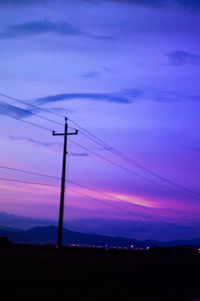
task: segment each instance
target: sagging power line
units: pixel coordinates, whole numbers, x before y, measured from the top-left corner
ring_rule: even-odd
[[[133,205],[137,207],[152,213],[156,214],[161,213],[156,210],[157,209],[152,207],[148,207],[141,205],[136,204],[123,199],[124,198],[117,197],[96,189],[87,186],[80,183],[78,183],[67,178],[67,182],[78,187],[80,187],[87,190],[91,192],[93,192],[109,199],[109,201],[113,201],[114,200],[122,202],[122,201],[129,205],[133,206]],[[54,176],[47,174],[17,168],[13,168],[8,166],[2,165],[0,165],[0,168],[6,170],[28,174],[36,176],[57,179],[61,180],[61,177]],[[92,199],[101,203],[106,204],[112,208],[112,204],[104,200],[97,198],[91,197],[91,195],[88,195],[79,191],[69,188],[67,189],[73,191],[90,199]],[[13,179],[1,178],[0,179],[0,180],[23,183],[28,184],[39,185],[39,182],[22,181]],[[59,187],[58,185],[44,184],[43,183],[40,185],[46,186]],[[114,205],[113,208],[115,208],[124,211],[124,209],[118,206]],[[174,218],[174,216],[165,213],[165,217],[166,216],[170,218]],[[189,220],[185,219],[180,219],[189,222],[191,222]],[[138,214],[143,217],[145,216],[140,214]],[[133,201],[134,203],[134,198]]]
[[[125,209],[121,207],[110,203],[106,201],[95,197],[91,197],[91,196],[87,194],[68,187],[67,191],[68,190],[71,191],[76,194],[81,195],[88,199],[101,203],[107,206],[111,207],[129,215],[130,216],[135,218],[137,216],[144,218],[147,216],[142,214],[130,211]],[[58,188],[61,186],[48,184],[45,183],[28,181],[12,179],[0,177],[0,181],[11,182],[23,184],[41,186]],[[157,218],[155,219],[161,220],[159,217],[155,217]],[[154,221],[155,218],[151,217]],[[68,182],[72,182],[70,181],[68,180]],[[156,213],[155,211],[154,213]]]
[[[102,140],[92,133],[86,129],[78,123],[74,121],[70,118],[67,119],[71,122],[81,130],[80,132],[86,137],[92,141],[98,144],[108,151],[119,157],[127,162],[133,166],[134,166],[155,177],[171,186],[167,186],[163,184],[159,183],[159,184],[155,181],[151,180],[151,183],[153,183],[160,186],[166,187],[172,191],[176,191],[175,189],[170,187],[172,186],[179,190],[185,192],[188,196],[192,194],[195,198],[199,198],[199,193],[195,191],[177,183],[159,174],[131,159],[115,148]],[[7,95],[3,93],[0,93],[0,95],[14,101],[25,104],[37,110],[40,110],[44,112],[52,114],[58,117],[65,117],[64,115],[56,113],[51,110],[42,108],[35,105],[27,102]],[[46,118],[50,121],[58,124],[61,125],[61,123],[52,120],[52,119]],[[139,176],[141,178],[146,181],[145,176]],[[99,155],[99,159],[104,157]],[[78,145],[83,148],[85,147],[80,145],[82,144]],[[137,177],[138,173],[134,173]],[[116,166],[120,164],[115,164],[115,166]],[[95,155],[96,155],[94,151],[93,153]],[[42,117],[40,116],[40,118],[44,118]],[[108,160],[106,161],[110,161],[112,160]],[[114,163],[109,162],[112,164]]]
[[[153,180],[139,174],[111,160],[106,158],[103,156],[98,154],[84,146],[79,143],[72,141],[71,142],[84,149],[88,151],[94,155],[115,166],[124,170],[144,180],[154,184],[170,190],[188,197],[197,198],[196,194],[199,194],[192,190],[178,184],[170,180],[163,177],[140,164],[132,160],[116,149],[103,141],[96,136],[85,129],[77,123],[68,118],[73,124],[74,124],[81,128],[81,133],[87,138],[101,146],[105,149],[111,152],[127,162],[156,177],[163,181],[176,187],[176,189],[165,185],[163,183],[159,183]],[[14,116],[8,116],[9,117],[28,124],[48,131],[53,131],[49,128]],[[63,207],[60,201],[60,211],[62,214],[62,219],[60,212],[59,218],[59,224],[61,224],[60,220],[64,219],[63,218],[64,196],[64,191],[65,181],[62,180],[61,191],[61,199],[63,197]],[[59,122],[57,122],[49,118],[44,117],[32,112],[31,114],[44,120],[60,125],[63,125]],[[50,111],[42,108],[43,111],[62,117],[64,116]],[[25,104],[31,106],[38,110],[41,110],[41,108],[35,106],[22,101],[24,105]],[[42,184],[42,185],[49,186],[57,187],[57,185]],[[57,237],[62,237],[62,226],[61,228],[61,236],[59,233]],[[30,111],[22,109],[25,113],[30,113]],[[62,242],[59,238],[57,244],[59,248],[59,242]],[[10,181],[16,182],[18,180],[12,180],[6,179]],[[4,104],[8,104],[5,101],[0,101]],[[38,185],[38,183],[31,182],[33,184]],[[55,135],[66,135],[64,134],[54,134]],[[20,182],[27,183],[27,181],[22,181]],[[63,162],[64,160],[64,152],[63,154]],[[4,97],[8,97],[5,94]],[[70,133],[73,134],[78,134],[76,133]],[[14,99],[13,97],[9,99]],[[64,146],[65,149],[65,143]],[[51,177],[53,176],[48,176]],[[63,185],[64,182],[64,186]]]
[[[181,190],[177,190],[177,188],[180,189],[180,185],[176,185],[177,187],[175,188],[168,186],[163,183],[161,183],[146,177],[147,176],[141,175],[139,174],[134,171],[127,168],[111,160],[106,158],[81,144],[73,141],[70,141],[74,144],[89,152],[99,158],[129,173],[145,181],[169,190],[179,194],[180,195],[190,197],[188,198],[200,199],[199,195],[198,197],[197,194],[197,193],[192,191],[187,188]],[[52,129],[39,125],[36,123],[31,122],[23,119],[8,115],[7,117],[9,117],[17,120],[27,124],[33,126],[52,132]]]
[[[0,177],[0,180],[3,181],[12,182],[26,184],[41,186],[54,187],[60,188],[59,187],[58,185],[44,183],[38,182],[27,181],[23,180],[19,180],[6,178]]]

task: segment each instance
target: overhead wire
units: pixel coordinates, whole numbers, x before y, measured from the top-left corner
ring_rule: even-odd
[[[114,196],[111,195],[90,187],[80,184],[69,179],[65,182],[68,182],[73,185],[80,187],[104,196],[105,197],[110,198],[114,200],[121,201],[123,201],[131,205],[133,205],[131,202],[124,200],[121,198]],[[9,167],[8,166],[0,165],[0,168],[3,169],[11,171],[18,172],[26,174],[30,174],[30,175],[46,177],[46,178],[61,179],[60,177],[54,176],[47,174],[30,171],[22,169]],[[155,209],[154,211],[153,209],[148,207],[148,209],[144,206],[136,204],[134,204],[135,206],[152,211],[155,213]],[[66,166],[68,166],[67,169],[68,171],[69,165]]]
[[[86,147],[81,144],[74,141],[70,139],[69,140],[70,142],[74,144],[91,153],[97,157],[127,172],[134,175],[135,176],[143,180],[153,184],[172,191],[182,195],[185,196],[196,199],[199,199],[200,201],[200,197],[194,196],[188,193],[177,190],[174,188],[167,186],[162,183],[157,182],[144,176],[137,173],[125,167],[120,165],[121,164],[115,163],[115,162],[100,155]]]
[[[147,168],[133,160],[129,158],[119,151],[115,149],[115,148],[104,142],[100,139],[86,130],[82,127],[81,128],[86,132],[90,134],[88,135],[83,132],[82,131],[82,135],[83,135],[92,141],[93,141],[103,147],[104,147],[104,149],[109,151],[123,159],[127,162],[152,175],[167,183],[172,185],[188,193],[197,195],[198,194],[199,196],[199,193],[193,190],[187,188],[181,185],[174,182],[175,181],[170,180]],[[74,122],[74,124],[80,127],[77,123]],[[69,120],[73,121],[70,119],[69,119]]]
[[[0,180],[3,181],[13,182],[26,184],[37,185],[51,187],[55,187],[59,188],[59,186],[58,185],[50,184],[36,182],[28,181],[20,180],[12,179],[1,177],[0,176]]]
[[[1,170],[2,169],[11,170],[9,171],[14,171],[27,174],[38,176],[46,177],[56,179],[61,179],[60,177],[49,175],[41,173],[34,172],[32,171],[28,171],[23,169],[8,167],[9,166],[0,165]]]
[[[18,121],[20,121],[27,124],[43,129],[51,132],[53,131],[49,128],[41,125],[39,125],[37,124],[23,119],[16,117],[15,117],[11,115],[4,115],[4,116],[14,119]],[[0,99],[0,103],[2,103],[7,104],[7,103],[1,100]],[[22,109],[25,111],[29,112],[29,111]]]
[[[191,198],[200,199],[199,197],[195,196],[193,196],[187,192],[185,193],[181,191],[177,190],[176,190],[173,188],[165,185],[161,183],[155,181],[139,174],[131,170],[116,163],[109,159],[107,159],[104,157],[89,149],[81,144],[69,139],[70,142],[78,146],[87,151],[88,151],[99,158],[127,172],[132,174],[137,177],[141,178],[141,179],[150,183],[152,183],[155,185],[157,185],[166,189],[166,188],[172,191],[177,193]],[[9,117],[36,127],[41,128],[48,131],[52,132],[53,131],[49,128],[42,126],[38,125],[38,124],[21,119],[8,115],[6,116]]]
[[[98,137],[87,130],[78,123],[74,121],[70,118],[67,119],[82,130],[83,130],[82,134],[89,139],[100,145],[106,149],[107,150],[113,153],[126,161],[131,164],[154,176],[167,183],[174,186],[179,189],[184,190],[187,195],[188,196],[192,195],[196,198],[198,197],[199,199],[199,193],[174,182],[174,181],[168,179],[151,170],[136,162],[126,156],[122,153],[100,139]],[[82,145],[71,140],[71,142],[86,150],[104,160],[127,171],[144,180],[155,184],[177,192],[183,194],[181,191],[175,189],[147,178],[136,173],[108,159],[107,159],[100,155],[90,150]],[[64,115],[60,114],[58,114],[50,110],[45,109],[15,98],[14,98],[0,92],[0,96],[1,95],[8,98],[33,107],[38,110],[40,110],[56,115],[60,117],[65,117]],[[32,125],[34,124],[21,119],[15,118],[15,119],[23,121]],[[57,124],[61,125],[63,124],[59,123]],[[53,122],[50,118],[49,120]],[[53,130],[47,129],[51,131]]]
[[[92,197],[86,194],[68,187],[67,190],[71,191],[74,193],[81,195],[85,197],[101,203],[103,203],[103,204],[119,210],[126,213],[127,214],[133,216],[133,215],[136,216],[145,217],[145,216],[138,213],[134,213],[127,210],[116,205],[108,203],[108,202]],[[12,182],[17,183],[31,185],[41,186],[59,188],[59,186],[57,185],[43,183],[28,181],[12,179],[1,177],[0,176],[0,181]],[[158,218],[159,220],[159,217]]]
[[[71,184],[85,189],[96,193],[105,197],[110,198],[113,200],[122,201],[131,206],[134,206],[147,211],[149,212],[150,211],[155,214],[163,214],[154,208],[132,203],[131,202],[115,196],[109,194],[87,186],[73,181],[69,179],[65,182],[69,182]],[[22,173],[33,175],[40,176],[48,178],[61,179],[60,177],[54,176],[47,174],[30,171],[22,169],[14,168],[6,166],[0,165],[0,169],[5,169],[11,171],[16,171]],[[0,178],[0,180],[2,180],[14,182],[24,183],[36,185],[40,185],[40,183],[36,182],[32,182],[17,180],[10,179],[4,178]],[[88,198],[96,200],[109,205],[109,207],[113,205],[103,200],[100,200],[85,194],[79,191],[75,192],[83,195]],[[57,185],[49,184],[45,184],[41,183],[41,185],[45,186],[60,187]],[[169,214],[164,213],[166,214],[164,215],[170,218],[174,218],[174,216]],[[113,204],[114,207],[120,209],[124,210],[125,209],[122,208]],[[189,220],[185,219],[180,219],[189,222],[191,222]],[[68,190],[73,190],[69,187],[67,187]],[[67,171],[69,166],[68,164]],[[140,214],[140,216],[144,216]],[[125,211],[129,211],[127,210],[125,210]]]
[[[47,110],[36,106],[30,103],[20,100],[19,99],[8,96],[2,93],[0,93],[0,96],[2,96],[14,101],[20,103],[27,105],[35,109],[35,110],[39,110],[44,111],[49,113],[51,112]],[[23,110],[28,112],[32,114],[30,115],[35,115],[37,117],[46,121],[47,121],[63,126],[63,124],[62,123],[51,119],[43,116],[39,115],[36,113],[32,111],[29,111],[25,109],[23,109]],[[3,102],[7,104],[7,103],[1,100],[0,101]],[[54,114],[53,112],[52,114]]]

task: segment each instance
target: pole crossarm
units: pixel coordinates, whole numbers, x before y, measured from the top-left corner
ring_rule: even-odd
[[[52,135],[55,136],[63,136],[66,134],[64,133],[57,133],[54,131],[52,131]],[[67,133],[67,135],[77,135],[78,134],[78,130],[74,130],[76,131],[73,133]]]

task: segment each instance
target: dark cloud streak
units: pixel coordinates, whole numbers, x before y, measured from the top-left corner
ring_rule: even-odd
[[[36,99],[35,102],[38,105],[42,105],[48,103],[53,103],[61,101],[81,100],[86,101],[88,100],[94,102],[103,102],[119,104],[132,104],[137,101],[141,101],[146,100],[156,102],[167,103],[184,102],[193,100],[197,102],[200,100],[200,96],[194,96],[181,94],[173,91],[155,89],[151,88],[145,89],[129,89],[117,92],[105,93],[67,93],[52,95],[50,95]]]
[[[85,157],[89,156],[89,154],[85,152],[81,153],[76,153],[72,152],[68,154],[71,156],[78,157]]]
[[[22,118],[29,117],[32,115],[32,112],[28,110],[23,109],[9,104],[3,103],[5,102],[0,101],[0,114],[3,115],[12,117],[18,119]]]
[[[0,33],[0,40],[9,39],[13,39],[23,37],[32,36],[36,36],[44,34],[52,34],[62,36],[75,36],[86,37],[89,39],[107,41],[114,41],[117,39],[107,36],[99,36],[84,32],[68,23],[64,22],[39,21],[31,21],[33,22],[19,23],[21,24],[11,25],[7,25]]]
[[[99,77],[101,74],[97,71],[93,71],[86,73],[82,75],[81,76],[81,77],[89,79],[91,79]]]
[[[67,100],[80,99],[95,101],[102,101],[112,103],[130,104],[134,101],[130,98],[136,97],[140,95],[140,91],[138,90],[131,90],[131,94],[129,90],[129,94],[125,92],[124,94],[122,93],[67,93],[54,95],[50,95],[45,97],[36,99],[35,103],[40,104],[42,104]]]
[[[13,39],[18,37],[29,36],[39,35],[43,34],[52,33],[59,35],[65,36],[69,36],[88,35],[85,33],[65,22],[57,23],[52,22],[48,21],[39,21],[37,22],[30,22],[14,25],[8,25],[0,34],[0,39]]]
[[[193,54],[185,51],[179,51],[181,50],[177,51],[176,51],[166,54],[169,60],[169,64],[172,65],[176,66],[187,65],[200,65],[200,55]]]
[[[0,2],[0,6],[7,7],[19,7],[23,6],[38,5],[44,4],[50,1],[48,0],[1,0]]]
[[[21,141],[30,143],[44,147],[60,146],[62,146],[62,144],[60,143],[50,143],[37,140],[31,138],[23,137],[8,136],[8,138],[14,141]]]
[[[107,2],[123,4],[125,5],[128,4],[133,5],[146,6],[156,8],[162,8],[171,5],[175,4],[181,7],[183,7],[191,9],[199,9],[200,7],[200,1],[198,0],[84,0],[85,3],[98,4],[103,2]],[[49,0],[2,0],[0,2],[0,6],[5,7],[17,7],[28,6],[45,5],[48,3],[54,3],[65,4],[65,0],[53,0],[55,1]],[[77,4],[78,6],[78,2],[81,2],[81,0],[76,0]],[[74,2],[75,0],[70,0]]]
[[[153,7],[158,8],[166,7],[166,6],[175,4],[183,7],[190,8],[200,8],[200,2],[197,0],[100,0],[105,2],[108,1],[115,3],[127,4],[131,4],[136,5]],[[89,0],[90,2],[94,2],[94,0]]]

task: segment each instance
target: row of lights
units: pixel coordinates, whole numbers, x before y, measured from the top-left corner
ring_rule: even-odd
[[[91,248],[108,249],[115,249],[132,250],[136,250],[140,251],[149,250],[150,248],[151,247],[142,248],[138,248],[136,247],[135,249],[134,245],[129,246],[131,247],[123,246],[125,247],[120,246],[116,247],[118,246],[109,246],[106,244],[102,246],[103,245],[90,245],[82,244],[84,245],[80,244],[71,244],[68,246],[72,247],[76,247]]]

